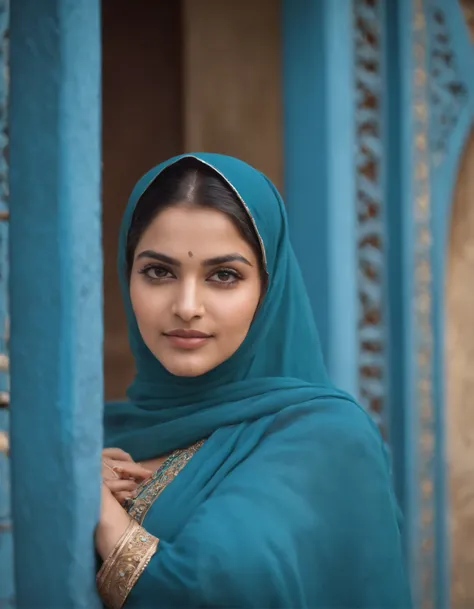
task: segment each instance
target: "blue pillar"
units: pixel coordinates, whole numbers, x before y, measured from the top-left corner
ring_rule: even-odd
[[[358,321],[356,207],[355,194],[354,55],[353,10],[352,1],[283,0],[283,69],[285,190],[292,240],[304,276],[320,334],[325,359],[332,379],[341,387],[355,395],[359,395],[357,326]]]
[[[283,4],[283,41],[285,144],[285,186],[292,237],[308,288],[320,332],[329,373],[337,385],[353,394],[377,422],[392,450],[395,486],[400,503],[404,507],[405,475],[405,435],[402,378],[401,297],[394,281],[400,274],[401,241],[400,180],[398,145],[400,126],[399,114],[398,43],[394,29],[398,15],[395,3],[348,0],[334,1],[286,0]]]
[[[100,215],[100,19],[98,0],[24,0],[11,4],[11,123],[10,131],[11,195],[10,255],[11,267],[11,422],[13,515],[17,605],[20,609],[45,608],[87,608],[96,606],[93,531],[98,519],[102,405],[102,331]]]
[[[325,0],[324,36],[325,50],[324,54],[326,77],[323,89],[326,100],[326,113],[327,135],[325,143],[326,156],[328,224],[327,262],[329,271],[328,294],[329,307],[328,316],[329,328],[328,367],[336,384],[358,398],[361,398],[359,370],[359,325],[360,311],[358,287],[358,248],[356,182],[356,136],[355,127],[356,105],[354,46],[354,9],[352,0],[335,1]]]

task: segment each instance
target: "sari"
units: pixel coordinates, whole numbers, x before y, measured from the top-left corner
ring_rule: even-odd
[[[172,453],[128,511],[138,523],[147,552],[121,598],[127,608],[203,607],[349,609],[409,609],[411,602],[403,558],[397,506],[392,487],[390,468],[380,433],[368,414],[350,396],[332,386],[324,366],[316,327],[302,276],[289,240],[285,206],[276,188],[263,174],[241,161],[224,155],[202,153],[175,157],[149,171],[135,186],[123,217],[119,244],[118,267],[130,338],[137,371],[126,401],[105,404],[105,446],[121,447],[137,461]],[[127,235],[135,206],[148,187],[165,168],[183,157],[192,156],[218,173],[236,193],[254,225],[259,238],[268,275],[268,289],[242,346],[226,361],[202,376],[192,378],[174,377],[159,363],[142,341],[130,302],[125,257]]]

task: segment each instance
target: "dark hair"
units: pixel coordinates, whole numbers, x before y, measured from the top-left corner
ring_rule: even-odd
[[[259,239],[250,217],[239,197],[224,179],[213,169],[193,157],[185,157],[164,169],[145,191],[138,201],[132,219],[127,239],[126,256],[127,273],[130,278],[135,251],[141,237],[148,226],[160,212],[178,202],[182,202],[218,210],[229,216],[245,241],[251,246],[257,257],[263,282],[266,278],[262,250]]]

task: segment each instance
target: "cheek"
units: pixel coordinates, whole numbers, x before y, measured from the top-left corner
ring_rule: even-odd
[[[159,309],[159,303],[150,287],[143,282],[139,281],[132,281],[130,285],[130,297],[133,310],[139,327],[144,327],[153,323],[154,319],[156,322],[157,314],[157,305]]]
[[[245,288],[237,289],[232,293],[227,295],[226,302],[221,304],[219,308],[215,310],[215,316],[219,318],[223,327],[225,327],[230,331],[237,333],[246,332],[250,326],[254,317],[260,298],[260,284],[247,284]]]

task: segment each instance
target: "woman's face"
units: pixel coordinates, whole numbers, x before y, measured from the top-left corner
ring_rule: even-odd
[[[238,348],[246,337],[260,299],[261,283],[258,261],[251,247],[242,237],[232,221],[227,215],[214,209],[179,204],[161,211],[143,234],[135,251],[130,283],[130,297],[141,335],[148,348],[169,372],[178,376],[194,377],[204,374],[229,358]]]

